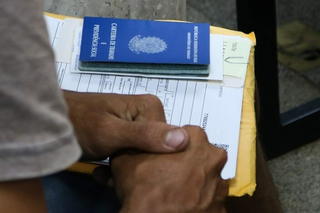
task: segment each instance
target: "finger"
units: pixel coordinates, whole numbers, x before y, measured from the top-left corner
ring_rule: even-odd
[[[136,112],[136,116],[134,116],[134,121],[157,121],[166,122],[166,120],[162,103],[158,97],[153,95],[147,95],[131,96],[131,101],[129,105],[130,106],[129,108],[132,113]]]
[[[211,168],[215,171],[214,175],[218,174],[220,175],[222,170],[224,167],[227,161],[227,154],[225,150],[223,149],[218,148],[212,145],[208,140],[206,132],[204,130],[197,126],[195,126],[187,125],[183,127],[188,133],[190,138],[191,144],[190,142],[189,148],[191,148],[197,146],[206,146],[208,151],[210,150],[210,161],[211,163],[210,168]]]
[[[184,128],[187,132],[190,138],[190,142],[191,140],[192,142],[193,147],[195,145],[204,144],[208,145],[210,144],[208,140],[206,132],[200,127],[198,126],[185,125],[187,126],[183,126],[183,130]]]
[[[110,104],[106,108],[115,115],[120,118],[127,121],[157,121],[166,122],[164,111],[162,103],[159,98],[153,95],[118,95],[114,97],[119,99],[115,101],[118,103],[122,103],[114,107],[113,103],[107,103]]]
[[[111,168],[108,166],[103,166],[95,168],[92,174],[93,175],[93,179],[101,185],[107,187],[113,187],[113,180],[111,172]]]
[[[118,121],[117,125],[114,125],[113,137],[112,138],[118,142],[118,149],[130,148],[134,148],[149,152],[156,153],[170,153],[184,150],[188,146],[189,142],[189,137],[186,131],[179,127],[166,124],[162,122],[151,121],[141,122],[134,122]]]
[[[228,158],[227,152],[223,149],[222,148],[218,148],[212,145],[211,147],[213,155],[212,153],[212,157],[211,155],[212,162],[215,162],[215,171],[219,174],[221,174],[222,170],[227,162]]]

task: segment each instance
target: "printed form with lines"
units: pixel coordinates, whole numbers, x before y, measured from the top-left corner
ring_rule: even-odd
[[[236,169],[242,103],[243,87],[226,87],[216,83],[202,81],[182,80],[135,77],[93,74],[85,74],[71,73],[70,68],[72,63],[68,63],[56,61],[57,75],[60,87],[65,90],[81,92],[127,94],[133,95],[144,94],[151,94],[155,95],[162,101],[166,117],[167,123],[174,125],[182,126],[187,124],[199,126],[205,130],[211,143],[219,147],[226,149],[228,153],[228,161],[222,172],[222,178],[227,179],[235,177]],[[52,45],[56,45],[64,20],[57,19],[45,16]]]

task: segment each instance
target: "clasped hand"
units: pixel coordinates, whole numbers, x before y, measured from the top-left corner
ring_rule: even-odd
[[[65,92],[65,96],[70,109],[70,117],[73,123],[75,131],[86,158],[91,159],[103,159],[117,152],[116,156],[112,162],[112,181],[118,197],[123,203],[122,213],[149,212],[157,213],[158,212],[176,213],[193,212],[225,212],[224,203],[228,193],[228,185],[221,177],[221,171],[227,160],[225,151],[212,146],[209,142],[205,133],[201,128],[192,126],[179,127],[166,124],[162,104],[157,97],[150,95],[130,96],[110,94],[90,94]],[[126,151],[129,149],[140,150],[139,152]],[[100,171],[98,175],[105,174]]]

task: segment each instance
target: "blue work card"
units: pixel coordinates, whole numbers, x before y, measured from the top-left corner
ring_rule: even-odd
[[[176,22],[156,21],[144,20],[122,19],[111,18],[85,17],[84,20],[80,58],[80,62],[109,62],[132,63],[170,64],[210,65],[210,26],[206,23],[192,23]]]

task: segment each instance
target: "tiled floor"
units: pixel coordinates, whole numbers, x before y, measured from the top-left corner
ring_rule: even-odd
[[[320,140],[317,141],[300,148],[268,162],[270,170],[273,176],[276,185],[280,193],[279,194],[280,199],[283,208],[286,213],[320,213],[320,169],[319,165],[320,161]]]

